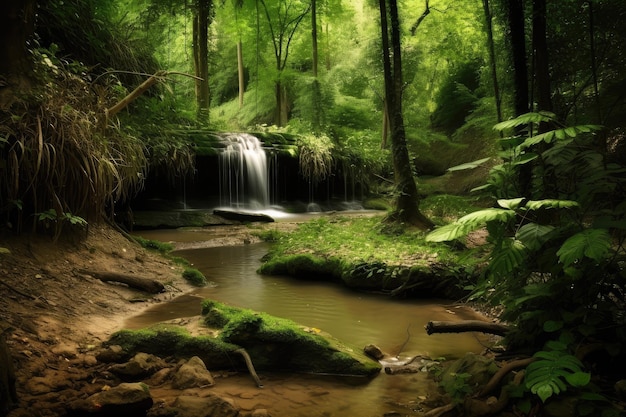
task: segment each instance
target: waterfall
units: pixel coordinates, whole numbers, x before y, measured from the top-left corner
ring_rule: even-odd
[[[225,135],[222,139],[226,145],[219,155],[220,173],[220,205],[236,208],[264,209],[269,207],[269,187],[267,161],[266,153],[259,139],[252,135],[245,133],[232,133]]]

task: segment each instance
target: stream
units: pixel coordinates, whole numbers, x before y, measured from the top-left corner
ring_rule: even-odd
[[[395,300],[384,296],[357,292],[342,287],[336,283],[298,280],[290,277],[262,276],[256,273],[262,256],[268,251],[269,243],[254,244],[175,251],[173,255],[185,258],[210,281],[210,285],[153,307],[125,322],[125,328],[136,329],[164,321],[200,315],[200,300],[207,298],[289,319],[304,325],[321,329],[341,340],[360,349],[369,344],[375,344],[390,355],[398,355],[400,360],[419,354],[433,357],[457,358],[468,352],[481,352],[487,340],[485,336],[474,333],[427,335],[423,327],[431,320],[460,320],[477,318],[477,314],[468,308],[456,306],[447,300]],[[249,375],[239,374],[217,379],[212,391],[232,397],[243,410],[267,409],[273,417],[333,417],[337,416],[380,417],[387,415],[416,415],[420,408],[419,403],[427,401],[430,393],[436,390],[436,385],[425,373],[388,375],[383,372],[371,380],[333,376],[260,373],[265,388],[258,390]],[[173,230],[163,230],[137,233],[145,238],[164,241],[185,242],[185,233]]]

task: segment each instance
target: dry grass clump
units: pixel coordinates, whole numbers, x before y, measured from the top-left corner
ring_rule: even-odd
[[[56,213],[55,236],[59,234],[64,220],[78,215],[88,221],[98,221],[116,201],[125,200],[142,188],[147,168],[147,162],[143,145],[139,140],[124,134],[115,126],[107,124],[104,110],[115,98],[107,86],[91,86],[82,78],[59,67],[44,56],[37,72],[47,78],[43,87],[15,100],[11,106],[0,110],[0,165],[4,174],[0,176],[0,212],[3,222],[1,228],[7,226],[20,232],[29,222],[34,230],[38,229],[40,214],[52,210]]]

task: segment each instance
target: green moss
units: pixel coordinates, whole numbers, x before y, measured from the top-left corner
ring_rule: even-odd
[[[264,230],[252,233],[257,236],[262,240],[266,242],[277,242],[283,234],[280,231],[272,229],[267,229],[269,230]]]
[[[134,239],[144,248],[154,251],[156,251],[162,254],[166,254],[172,251],[175,248],[172,244],[150,239],[146,239],[139,236],[135,236]]]
[[[232,307],[212,300],[204,300],[202,311],[206,323],[214,326],[218,323],[222,330],[219,337],[226,343],[243,346],[251,356],[257,368],[262,369],[283,370],[372,376],[380,371],[380,365],[363,355],[359,350],[341,343],[328,334],[324,334],[318,329],[311,329],[300,325],[290,320],[276,317],[260,312]]]
[[[313,278],[318,279],[333,278],[338,279],[341,275],[341,270],[339,262],[334,259],[328,259],[308,254],[295,254],[293,255],[275,256],[266,262],[259,268],[258,272],[262,274],[275,275],[289,275],[301,278]]]
[[[172,356],[186,358],[198,355],[208,366],[219,367],[230,367],[229,354],[240,347],[225,342],[221,339],[210,336],[191,336],[187,330],[178,326],[158,325],[146,329],[136,330],[122,330],[113,334],[105,345],[119,345],[131,356],[138,352],[150,353],[161,357]]]
[[[189,267],[186,267],[183,272],[182,275],[185,279],[193,285],[198,287],[207,285],[207,281],[205,277],[202,272],[197,269]]]
[[[372,198],[364,201],[363,206],[365,209],[372,210],[391,211],[392,207],[391,203],[386,199],[382,198]]]

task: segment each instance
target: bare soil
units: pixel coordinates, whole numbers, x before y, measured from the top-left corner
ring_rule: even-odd
[[[5,334],[9,351],[16,366],[18,406],[9,416],[62,416],[64,404],[76,398],[87,396],[92,385],[94,391],[101,388],[101,384],[90,384],[98,364],[95,356],[102,343],[123,327],[125,320],[158,303],[167,301],[194,288],[182,278],[182,268],[157,253],[144,249],[108,225],[90,225],[89,231],[54,242],[50,237],[29,235],[15,236],[0,235],[0,332]],[[107,271],[157,280],[165,285],[165,291],[156,295],[144,293],[121,284],[101,282],[83,271]],[[208,228],[206,232],[211,237],[206,246],[230,245],[257,241],[250,228],[243,226],[231,226]],[[274,223],[258,227],[286,230],[296,226],[286,223]]]
[[[71,380],[87,377],[80,372],[95,364],[95,358],[90,353],[115,331],[119,330],[125,318],[138,313],[152,304],[166,300],[189,289],[181,274],[181,269],[163,258],[142,248],[108,226],[90,226],[89,234],[54,243],[49,237],[35,236],[4,237],[0,242],[0,246],[11,251],[0,256],[0,323],[13,329],[7,335],[7,344],[16,365],[17,387],[20,408],[32,411],[36,408],[49,406],[38,395],[71,387]],[[125,286],[102,282],[80,272],[81,270],[98,271],[111,271],[151,278],[166,284],[166,291],[152,297]],[[49,394],[51,403],[56,400]]]

